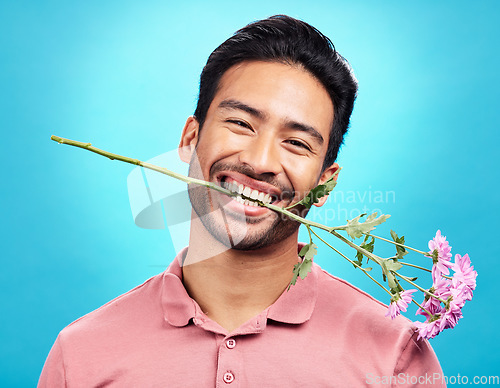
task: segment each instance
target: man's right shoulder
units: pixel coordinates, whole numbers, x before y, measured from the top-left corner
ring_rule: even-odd
[[[146,316],[152,319],[156,317],[157,319],[162,317],[161,296],[162,284],[164,272],[154,276],[127,292],[117,297],[100,307],[76,320],[64,328],[60,333],[59,337],[62,341],[81,338],[88,340],[93,337],[112,336],[117,327],[123,329],[136,327],[140,320],[144,320]]]

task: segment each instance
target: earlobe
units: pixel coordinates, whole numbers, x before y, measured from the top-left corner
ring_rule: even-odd
[[[189,164],[196,146],[198,140],[199,128],[199,124],[197,120],[194,116],[190,116],[186,121],[185,125],[182,132],[181,139],[179,145],[178,152],[181,160]]]
[[[339,165],[337,163],[333,163],[333,164],[324,170],[322,174],[318,183],[318,185],[323,183],[325,182],[340,169]],[[325,196],[318,199],[318,203],[315,203],[314,206],[320,207],[324,205],[328,198],[328,196]],[[339,174],[335,175],[333,179],[337,182],[338,175]]]

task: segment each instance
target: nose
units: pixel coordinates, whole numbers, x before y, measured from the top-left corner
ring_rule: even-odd
[[[239,159],[242,164],[247,164],[253,169],[256,174],[269,174],[276,175],[282,170],[277,141],[269,132],[268,134],[258,134],[248,142],[244,149],[239,153]]]

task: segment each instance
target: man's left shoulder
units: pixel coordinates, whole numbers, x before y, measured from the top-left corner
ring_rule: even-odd
[[[415,331],[415,327],[412,322],[405,317],[399,316],[392,320],[385,316],[388,306],[373,297],[364,291],[346,281],[327,272],[315,264],[314,269],[317,275],[318,281],[318,290],[317,311],[327,314],[332,314],[337,317],[340,315],[344,321],[357,330],[362,329],[367,330],[375,334],[394,334],[398,332],[410,338]]]
[[[341,354],[342,362],[346,362],[351,370],[356,370],[365,376],[369,373],[375,376],[392,376],[401,373],[408,373],[413,376],[419,376],[429,373],[442,373],[437,359],[427,340],[418,339],[418,333],[414,324],[404,316],[397,316],[394,320],[386,316],[388,306],[346,281],[330,274],[315,264],[312,271],[317,280],[317,297],[315,307],[310,322],[312,327],[320,329],[321,341],[335,352],[330,357],[335,358],[337,353]]]

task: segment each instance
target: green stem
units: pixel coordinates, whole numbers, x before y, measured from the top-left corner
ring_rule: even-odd
[[[432,272],[432,270],[419,266],[410,263],[402,262],[404,261],[399,261],[397,262],[403,265],[412,267],[429,272]],[[453,278],[450,276],[445,275],[441,274],[441,276],[446,278],[450,280]]]
[[[342,169],[342,167],[339,167],[328,179],[328,180],[332,180],[333,178],[339,174]],[[297,202],[296,203],[284,208],[286,210],[290,209],[302,203],[302,200]],[[311,193],[308,193],[308,194],[306,197],[309,195],[311,195]],[[336,181],[335,184],[333,188],[332,189],[336,186]],[[318,198],[314,197],[315,200]],[[327,193],[331,192],[331,190]],[[323,195],[328,195],[326,194],[325,194]],[[313,202],[318,202],[316,201],[315,201]]]
[[[311,227],[315,227],[326,231],[330,231],[331,228],[313,221],[308,220],[293,213],[283,208],[276,206],[272,204],[266,204],[262,203],[262,206],[266,207],[270,209],[281,213],[288,216],[290,218],[305,225],[307,225]]]
[[[90,151],[106,157],[112,160],[116,160],[140,166],[169,176],[185,182],[189,184],[195,184],[204,186],[230,196],[241,196],[242,198],[252,200],[259,203],[262,206],[283,214],[296,221],[305,225],[313,226],[323,230],[330,231],[331,228],[313,221],[308,220],[280,207],[270,204],[266,204],[260,201],[257,201],[241,194],[234,193],[216,184],[185,176],[171,171],[165,168],[135,159],[111,153],[97,148],[91,145],[91,143],[85,143],[59,137],[53,135],[50,139],[62,144],[66,144]]]
[[[383,289],[392,297],[392,295],[389,290],[388,290],[381,284],[370,275],[367,270],[359,265],[355,262],[350,259],[334,247],[328,243],[323,239],[316,233],[311,228],[311,232],[326,245],[348,261],[356,267],[362,270],[362,272]]]
[[[334,230],[330,229],[330,233],[338,238],[370,259],[382,267],[381,263],[382,259],[374,255],[370,252],[352,242]]]
[[[419,308],[423,310],[430,316],[434,315],[431,313],[419,303],[413,299],[412,298],[413,303],[415,303]]]
[[[432,271],[426,268],[409,263],[403,262],[404,261],[399,261],[397,262],[403,265],[412,267],[429,272],[433,272]]]
[[[311,245],[312,243],[311,227],[309,225],[306,225],[307,230],[308,230],[310,242]]]
[[[411,284],[427,295],[438,300],[443,303],[446,304],[446,301],[445,301],[439,297],[425,289],[419,286],[408,278],[408,277],[405,276],[393,271],[394,274],[407,282]]]
[[[168,169],[135,159],[108,152],[97,148],[91,145],[91,143],[85,143],[59,137],[53,135],[50,139],[62,144],[66,144],[87,150],[106,157],[112,160],[116,160],[131,164],[140,166],[166,175],[188,183],[191,183],[207,187],[228,195],[233,196],[236,194],[218,185],[194,178],[184,176],[184,175],[176,173]]]
[[[428,252],[424,252],[419,250],[405,245],[400,243],[397,243],[393,241],[386,239],[382,237],[377,236],[370,233],[365,233],[366,235],[382,240],[393,244],[416,252],[422,254],[426,256],[430,256]]]

